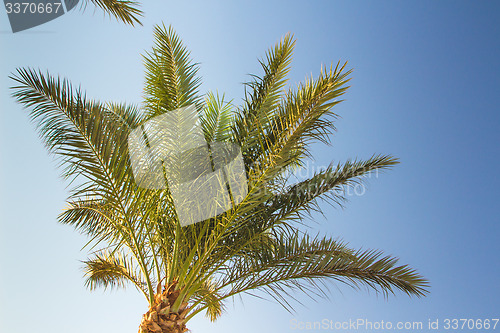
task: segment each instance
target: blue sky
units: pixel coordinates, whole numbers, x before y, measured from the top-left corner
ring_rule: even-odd
[[[500,261],[500,220],[497,213],[500,183],[495,167],[500,163],[500,114],[499,110],[500,72],[500,3],[492,1],[255,1],[249,2],[169,1],[147,2],[143,27],[132,28],[103,17],[100,13],[74,11],[39,27],[12,35],[5,11],[0,13],[0,41],[2,49],[0,75],[0,332],[136,332],[142,314],[147,310],[147,303],[132,287],[124,291],[90,292],[84,288],[80,261],[87,257],[80,249],[87,240],[69,227],[57,224],[56,217],[63,207],[67,192],[52,157],[47,154],[25,112],[9,95],[7,76],[18,67],[32,66],[66,77],[96,99],[135,103],[141,102],[143,78],[142,54],[152,46],[152,27],[159,23],[172,24],[199,63],[203,80],[202,91],[219,90],[239,104],[243,95],[243,85],[250,73],[261,74],[257,59],[286,32],[294,33],[297,43],[290,79],[293,84],[312,74],[317,76],[321,65],[346,59],[354,70],[350,90],[336,110],[341,116],[332,146],[315,145],[313,168],[325,167],[329,162],[387,152],[400,158],[402,163],[391,171],[370,178],[363,195],[353,195],[344,210],[324,205],[325,217],[315,216],[310,229],[343,239],[355,247],[380,249],[417,269],[431,281],[431,294],[423,299],[410,299],[402,294],[386,299],[372,292],[356,291],[332,284],[330,300],[313,300],[300,296],[305,306],[297,305],[295,314],[289,314],[277,304],[246,296],[228,303],[228,311],[214,325],[201,315],[188,323],[192,332],[295,332],[290,321],[343,321],[365,319],[375,322],[422,321],[425,329],[428,320],[459,318],[483,319],[500,317]]]

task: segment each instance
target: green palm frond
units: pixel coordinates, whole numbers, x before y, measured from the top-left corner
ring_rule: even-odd
[[[224,312],[225,308],[221,295],[216,291],[216,287],[211,281],[207,281],[200,285],[199,289],[195,292],[191,298],[191,301],[198,307],[192,311],[202,310],[206,310],[206,315],[211,319],[209,320],[214,321]]]
[[[77,200],[68,203],[68,207],[59,215],[59,223],[71,225],[82,233],[90,237],[90,241],[86,246],[93,244],[92,249],[104,241],[107,244],[126,243],[131,244],[128,230],[124,226],[120,216],[116,214],[116,210],[104,201],[95,199],[88,199],[86,200]]]
[[[141,274],[133,260],[127,258],[124,254],[115,252],[113,253],[106,251],[101,251],[93,256],[94,257],[84,262],[84,272],[86,279],[85,285],[92,290],[98,287],[110,288],[114,288],[118,287],[125,288],[127,283],[131,283],[135,285],[136,288],[145,294],[147,294],[147,290],[146,283],[142,281]]]
[[[258,139],[266,130],[271,120],[275,113],[287,82],[287,76],[290,70],[290,66],[295,42],[291,34],[287,34],[270,50],[266,54],[265,60],[259,61],[264,71],[264,76],[261,78],[254,76],[254,80],[246,84],[245,100],[241,110],[236,116],[235,122],[233,128],[235,141],[239,143],[247,160],[255,160],[254,154],[258,154],[259,149],[262,144]]]
[[[317,173],[309,179],[304,180],[289,187],[284,191],[273,196],[269,203],[269,218],[278,221],[282,221],[290,219],[296,219],[301,220],[304,213],[309,213],[312,211],[321,211],[317,201],[319,197],[335,205],[342,207],[346,199],[344,195],[346,187],[354,187],[363,181],[363,177],[375,171],[387,169],[399,163],[397,159],[388,155],[375,155],[367,160],[361,160],[347,161],[336,165],[331,165],[327,168]]]
[[[31,109],[30,116],[37,126],[40,134],[48,149],[59,157],[61,165],[65,168],[63,174],[66,178],[79,178],[80,183],[73,193],[73,199],[98,197],[105,198],[114,209],[124,210],[123,201],[133,189],[130,185],[132,176],[128,166],[127,139],[129,127],[117,120],[118,116],[113,112],[109,112],[102,104],[90,101],[80,91],[73,88],[68,81],[50,76],[45,77],[42,73],[29,69],[19,69],[16,75],[11,77],[18,85],[11,87],[14,91],[13,96],[22,104]]]
[[[110,163],[126,164],[126,141],[128,129],[118,123],[113,115],[103,111],[101,104],[89,101],[81,91],[73,89],[69,82],[49,75],[45,77],[42,73],[31,69],[19,69],[17,75],[10,77],[19,85],[11,87],[14,91],[13,96],[26,107],[32,109],[30,116],[37,126],[41,136],[49,150],[62,158],[62,164],[70,169],[64,175],[69,176],[78,174],[94,182],[98,181],[101,186],[107,188],[114,185],[117,177],[121,177],[123,168],[113,168]]]
[[[200,114],[201,125],[202,125],[207,143],[229,141],[231,134],[231,125],[233,120],[234,112],[230,101],[225,101],[225,95],[220,96],[216,93],[208,92],[205,98],[205,106]]]
[[[354,251],[342,243],[328,238],[316,239],[311,239],[307,236],[301,237],[297,234],[289,236],[282,235],[272,247],[264,247],[256,251],[247,253],[233,261],[231,266],[224,270],[224,276],[219,283],[218,290],[230,288],[222,297],[230,297],[242,292],[247,292],[261,287],[283,305],[289,307],[283,300],[292,296],[287,289],[304,291],[308,295],[305,282],[310,282],[314,284],[317,279],[329,278],[349,285],[356,288],[364,285],[385,295],[392,294],[399,290],[411,296],[421,297],[427,293],[428,283],[414,270],[405,265],[397,266],[398,259],[388,256],[384,256],[378,251]]]
[[[345,71],[345,63],[342,67],[338,64],[334,69],[333,65],[329,70],[322,68],[319,77],[315,80],[311,78],[304,83],[299,85],[297,91],[290,90],[281,104],[278,111],[271,124],[269,131],[262,140],[265,144],[264,152],[253,163],[263,169],[258,173],[268,173],[270,178],[275,174],[280,173],[292,166],[300,166],[302,158],[309,157],[309,147],[314,141],[329,142],[329,137],[335,129],[332,121],[338,116],[330,109],[342,101],[337,99],[349,88],[345,84],[349,81],[348,76],[351,71]]]
[[[110,113],[115,115],[117,119],[115,119],[123,125],[127,126],[130,131],[140,125],[144,120],[144,116],[137,106],[133,105],[120,104],[114,103],[107,103],[104,107],[106,111]]]
[[[200,84],[201,80],[197,75],[198,69],[198,65],[192,62],[190,58],[190,53],[182,43],[179,37],[171,27],[157,26],[154,31],[155,41],[155,45],[152,51],[147,53],[144,58],[146,71],[145,94],[145,101],[144,105],[146,116],[148,119],[160,114],[185,106],[193,104],[200,106],[201,100],[197,90]]]
[[[133,26],[136,24],[142,25],[142,24],[139,18],[143,16],[143,12],[138,8],[140,2],[125,0],[84,0],[83,5],[84,9],[88,3],[91,3],[102,10],[109,15],[122,22]]]

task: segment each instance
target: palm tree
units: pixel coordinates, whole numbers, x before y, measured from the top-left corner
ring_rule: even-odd
[[[155,45],[144,57],[146,67],[144,101],[142,107],[89,100],[79,88],[73,88],[68,81],[33,69],[20,69],[10,77],[14,80],[13,97],[27,108],[49,151],[59,157],[64,177],[74,184],[68,200],[68,207],[59,216],[59,222],[71,225],[89,237],[90,257],[84,262],[86,283],[90,289],[120,287],[132,283],[150,302],[139,328],[139,332],[186,332],[186,322],[202,311],[213,321],[223,313],[225,301],[237,294],[261,291],[268,294],[290,311],[292,307],[289,301],[301,292],[311,297],[323,296],[327,281],[344,283],[355,288],[366,287],[386,295],[399,291],[419,298],[427,293],[428,282],[407,265],[399,265],[397,258],[384,255],[379,251],[351,249],[346,243],[326,237],[309,235],[303,218],[319,209],[318,200],[322,199],[340,206],[345,200],[341,190],[355,185],[371,172],[390,168],[399,162],[393,156],[375,155],[365,160],[357,159],[331,165],[307,179],[292,184],[290,173],[303,166],[311,151],[311,144],[318,141],[328,143],[336,115],[332,110],[346,90],[350,72],[345,64],[321,68],[318,78],[309,78],[295,88],[286,88],[295,41],[290,34],[283,37],[260,61],[263,69],[262,77],[254,76],[246,86],[243,104],[237,108],[222,95],[210,93],[203,97],[197,92],[201,81],[197,76],[198,67],[173,29],[159,26],[154,29]],[[150,189],[137,186],[131,168],[127,140],[130,133],[150,119],[188,105],[196,105],[208,144],[220,141],[236,144],[241,148],[247,182],[247,195],[224,213],[185,227],[180,224],[169,188]]]

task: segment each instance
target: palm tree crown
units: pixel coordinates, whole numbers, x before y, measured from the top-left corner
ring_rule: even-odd
[[[142,107],[93,101],[67,81],[32,69],[18,69],[14,76],[13,96],[30,111],[29,115],[36,124],[48,150],[57,155],[62,166],[64,177],[75,183],[68,200],[68,207],[59,216],[59,222],[71,225],[89,237],[90,258],[84,262],[87,287],[122,287],[131,282],[149,301],[149,308],[140,325],[140,332],[184,332],[189,319],[203,310],[212,321],[223,313],[225,300],[237,294],[262,290],[291,310],[290,300],[297,291],[313,297],[323,292],[322,284],[329,280],[342,282],[354,287],[365,286],[387,295],[399,290],[411,296],[424,296],[429,284],[416,271],[379,251],[350,249],[345,243],[326,237],[308,235],[301,227],[304,216],[319,209],[318,198],[340,206],[345,200],[340,190],[358,183],[365,174],[394,166],[398,160],[388,155],[374,155],[366,160],[352,160],[332,165],[307,179],[291,185],[290,172],[303,166],[311,151],[311,144],[318,141],[328,143],[336,115],[332,110],[346,90],[350,72],[344,64],[321,68],[318,78],[310,78],[293,89],[286,86],[295,42],[291,35],[284,36],[261,60],[263,75],[247,83],[243,104],[238,108],[217,93],[199,94],[198,66],[190,59],[189,53],[173,29],[159,26],[155,28],[155,47],[144,56],[146,75]],[[193,104],[199,115],[207,143],[228,142],[240,146],[247,181],[246,196],[224,213],[187,226],[180,225],[170,188],[154,189],[137,186],[131,167],[127,138],[131,132],[153,118]]]

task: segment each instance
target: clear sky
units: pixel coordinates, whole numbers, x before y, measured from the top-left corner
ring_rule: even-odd
[[[402,163],[391,171],[372,177],[362,195],[352,195],[345,209],[324,206],[325,217],[317,216],[310,223],[312,230],[341,238],[355,247],[380,249],[417,269],[431,281],[431,295],[423,299],[410,299],[402,294],[386,299],[372,292],[356,291],[332,284],[330,300],[302,298],[293,315],[274,303],[246,296],[228,303],[228,311],[214,325],[201,315],[187,324],[193,332],[297,332],[293,323],[324,320],[341,321],[364,319],[374,322],[422,321],[426,329],[428,320],[461,318],[480,319],[500,317],[500,221],[498,210],[500,180],[496,168],[500,163],[500,38],[500,3],[495,1],[237,1],[214,2],[204,1],[146,1],[144,26],[133,28],[103,17],[101,13],[73,11],[53,21],[25,32],[12,34],[5,11],[0,11],[0,326],[0,332],[135,332],[148,304],[132,287],[124,291],[90,292],[84,288],[80,260],[86,259],[86,251],[80,251],[86,239],[70,227],[57,224],[56,217],[64,206],[67,190],[53,160],[46,152],[26,114],[9,95],[7,76],[18,67],[32,66],[66,77],[96,99],[135,103],[141,103],[143,77],[142,54],[152,46],[152,27],[159,23],[172,24],[200,64],[203,80],[202,91],[219,90],[240,103],[248,73],[260,74],[257,58],[289,30],[298,39],[290,78],[293,83],[318,74],[321,65],[346,59],[354,70],[352,87],[336,110],[341,116],[332,146],[315,145],[313,168],[324,166],[330,162],[388,152],[400,158]]]

